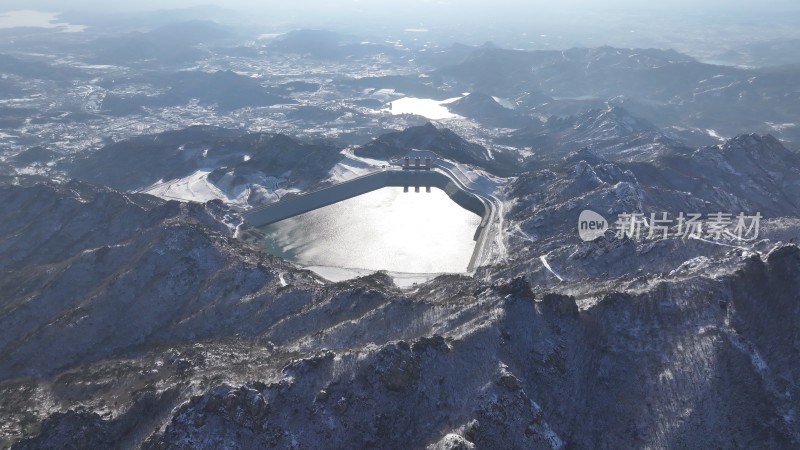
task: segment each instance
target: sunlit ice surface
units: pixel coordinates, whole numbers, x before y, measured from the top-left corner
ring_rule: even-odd
[[[423,186],[418,193],[412,186],[407,193],[401,187],[387,187],[261,228],[267,235],[266,246],[271,253],[304,265],[315,265],[410,273],[452,273],[465,272],[475,246],[473,238],[481,217],[460,207],[450,199],[444,191],[433,187],[429,193]]]
[[[59,22],[57,13],[37,11],[33,10],[19,10],[0,13],[0,29],[19,28],[41,28],[58,29],[65,32],[79,32],[84,31],[86,27],[81,25],[75,25]]]
[[[441,101],[437,100],[411,97],[405,97],[391,102],[391,111],[393,115],[406,114],[415,114],[433,120],[439,120],[460,117],[450,112],[445,105],[459,99],[458,97]]]

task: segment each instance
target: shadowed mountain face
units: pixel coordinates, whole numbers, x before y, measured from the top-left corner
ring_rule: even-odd
[[[498,140],[515,146],[530,148],[537,153],[532,159],[538,162],[562,158],[571,152],[584,147],[591,149],[599,155],[615,160],[624,160],[651,159],[659,154],[683,146],[680,142],[667,137],[654,125],[648,121],[634,116],[621,107],[611,107],[607,109],[593,109],[579,115],[560,118],[553,115],[546,123],[540,123],[515,131]]]
[[[110,144],[91,154],[88,158],[76,161],[68,170],[72,177],[121,189],[135,189],[144,187],[161,180],[167,180],[186,176],[203,166],[208,156],[208,150],[216,144],[241,137],[241,133],[233,133],[229,131],[212,127],[192,127],[185,130],[165,133],[154,136],[141,137]],[[237,153],[238,148],[231,152],[223,150],[216,156],[223,159]]]
[[[27,78],[51,80],[58,82],[62,82],[78,78],[83,78],[87,76],[79,70],[70,67],[56,66],[37,60],[32,60],[4,54],[0,54],[0,70],[4,75],[2,80],[7,80],[9,75]]]
[[[178,445],[205,446],[282,447],[294,441],[308,447],[360,445],[398,448],[410,441],[431,444],[463,440],[481,447],[548,447],[557,442],[578,447],[643,442],[659,446],[735,446],[742,442],[758,442],[784,449],[797,441],[798,429],[780,417],[793,411],[798,352],[798,305],[792,293],[800,289],[800,249],[782,245],[761,256],[729,253],[711,261],[647,279],[620,277],[610,285],[577,279],[567,283],[579,297],[560,295],[516,277],[482,281],[464,276],[442,276],[412,292],[399,291],[382,273],[344,283],[321,283],[312,275],[249,248],[242,241],[230,239],[232,213],[221,204],[187,205],[142,195],[126,195],[76,182],[65,184],[0,189],[4,262],[0,283],[6,295],[0,321],[6,331],[0,344],[0,402],[8,434],[32,433],[36,436],[19,444],[22,448],[49,446],[78,437],[89,446],[113,441],[148,448]],[[74,402],[115,413],[107,416],[69,409]],[[591,309],[577,308],[586,296],[597,298]],[[27,408],[47,399],[50,410]],[[657,407],[659,416],[645,412]]]
[[[674,219],[679,213],[695,213],[710,214],[719,212],[752,214],[759,213],[768,218],[795,217],[800,213],[800,188],[797,184],[800,173],[800,156],[788,150],[771,136],[741,135],[721,145],[694,150],[679,149],[657,156],[646,162],[621,162],[604,159],[588,149],[573,153],[565,161],[541,171],[533,171],[519,177],[508,187],[510,197],[517,199],[508,216],[525,232],[535,237],[536,246],[548,251],[575,236],[576,210],[590,209],[598,212],[613,222],[618,214],[625,212],[637,212],[645,215],[667,213]],[[658,262],[657,272],[663,270],[673,262],[668,258]],[[711,249],[698,248],[692,251],[698,256]],[[519,240],[518,245],[527,246],[533,245]]]
[[[137,138],[110,144],[91,154],[88,158],[76,161],[67,171],[72,177],[121,189],[139,189],[157,182],[185,177],[203,168],[221,174],[231,171],[236,175],[246,175],[256,173],[274,177],[287,175],[288,182],[307,184],[321,180],[334,164],[341,159],[338,147],[327,144],[298,142],[284,135],[251,134],[210,127],[192,127],[184,130]]]
[[[409,128],[400,132],[389,133],[381,136],[373,141],[355,149],[354,153],[360,156],[372,158],[389,159],[405,155],[410,149],[423,149],[433,151],[443,157],[468,164],[472,164],[484,167],[490,171],[501,173],[508,173],[513,170],[518,159],[515,155],[499,152],[494,154],[482,146],[466,141],[448,129],[438,129],[431,122],[425,125]]]
[[[773,123],[792,123],[797,115],[797,67],[774,69],[744,69],[701,63],[677,52],[651,49],[622,49],[601,47],[592,49],[574,49],[563,51],[522,51],[480,47],[458,64],[439,69],[436,73],[458,81],[457,89],[481,91],[512,99],[524,92],[542,92],[560,101],[602,99],[624,104],[634,113],[662,126],[675,125],[709,128],[731,135],[753,126],[756,119]],[[554,104],[550,106],[554,113],[558,110]]]
[[[473,93],[447,105],[447,107],[450,111],[463,116],[475,119],[479,122],[487,125],[508,128],[521,128],[529,124],[532,120],[508,107],[502,105],[491,96],[481,93]]]
[[[396,56],[403,52],[392,46],[383,44],[366,42],[356,36],[342,34],[324,30],[312,30],[307,29],[291,31],[276,39],[267,46],[270,51],[302,55],[317,59],[342,59],[350,57],[359,57],[380,54],[386,54],[392,56]]]
[[[382,136],[371,143],[356,150],[357,154],[369,157],[374,157],[386,159],[399,156],[414,148],[433,150],[437,150],[457,159],[486,160],[488,153],[486,149],[478,145],[467,142],[448,129],[437,129],[433,124],[429,123],[423,126],[409,128],[400,132],[392,133]]]
[[[92,58],[94,62],[101,64],[116,64],[120,65],[145,64],[152,66],[153,63],[168,65],[196,62],[208,54],[198,47],[202,44],[214,44],[232,38],[233,33],[224,27],[209,21],[191,21],[179,23],[169,24],[147,32],[133,32],[92,42],[87,47],[93,54]]]
[[[441,69],[442,73],[470,83],[477,89],[492,93],[502,89],[508,93],[524,91],[534,88],[547,94],[551,90],[557,90],[562,97],[588,95],[605,97],[630,93],[638,94],[649,88],[655,88],[650,93],[651,99],[673,91],[682,86],[691,86],[702,79],[696,77],[716,74],[716,69],[730,72],[734,70],[705,65],[677,52],[651,49],[619,49],[608,47],[589,49],[574,49],[563,51],[537,51],[531,52],[484,47],[479,49],[459,64]],[[680,77],[669,77],[670,74],[676,73],[682,68]]]
[[[283,134],[279,134],[268,139],[259,139],[253,148],[252,157],[245,161],[230,165],[219,170],[226,171],[232,168],[234,176],[242,176],[256,172],[275,177],[285,176],[290,184],[311,184],[323,180],[334,165],[341,160],[341,148],[335,145],[323,143],[307,143],[299,142]]]
[[[146,107],[165,107],[185,105],[194,100],[203,105],[213,106],[225,111],[229,111],[246,107],[258,107],[292,103],[290,99],[274,94],[260,84],[258,80],[229,71],[219,71],[211,73],[198,71],[177,72],[167,77],[160,77],[156,82],[167,90],[162,94],[148,96],[144,95],[124,96],[109,94],[104,97],[101,106],[103,112],[117,116],[133,114],[143,114]]]
[[[247,106],[268,106],[280,103],[292,103],[288,99],[272,94],[255,79],[237,74],[231,71],[218,71],[213,73],[199,72],[187,72],[177,73],[174,78],[169,91],[165,94],[163,101],[174,104],[185,102],[190,99],[198,99],[201,103],[216,104],[223,110],[231,110]]]
[[[797,156],[770,136],[743,135],[718,146],[679,150],[639,162],[611,162],[586,149],[557,164],[519,176],[508,186],[509,212],[508,260],[478,270],[478,277],[442,276],[413,290],[399,290],[384,273],[333,284],[230,238],[235,228],[248,235],[237,214],[217,201],[203,205],[168,202],[144,194],[125,194],[77,182],[0,189],[0,240],[4,256],[0,287],[8,294],[0,318],[6,332],[0,344],[0,403],[10,435],[23,448],[53,445],[76,436],[93,446],[113,441],[152,449],[177,445],[206,446],[283,447],[293,440],[308,447],[353,445],[399,447],[412,440],[426,445],[459,443],[486,447],[617,446],[644,441],[656,446],[733,446],[750,441],[785,449],[797,443],[800,431],[786,419],[795,409],[800,309],[795,297],[800,285],[800,249],[780,242],[797,233]],[[575,237],[574,212],[588,206],[608,217],[616,212],[758,210],[766,214],[762,238],[750,251],[677,238],[638,241],[607,236],[583,244]],[[304,144],[280,135],[260,138],[262,150],[236,170],[269,170],[304,152]],[[212,154],[225,155],[220,143],[243,142],[222,129],[199,129],[157,136],[167,146],[183,142],[216,142]],[[560,282],[539,261],[543,254],[564,280]],[[89,411],[114,411],[110,416],[73,409],[75,401],[90,407]],[[418,136],[390,135],[392,143]]]

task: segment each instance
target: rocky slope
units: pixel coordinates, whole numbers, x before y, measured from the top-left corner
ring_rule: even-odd
[[[473,118],[483,125],[507,128],[520,128],[524,127],[532,122],[531,118],[524,115],[515,110],[501,104],[491,96],[480,92],[474,92],[460,99],[446,105],[450,111],[465,117]]]
[[[528,51],[486,47],[477,47],[457,62],[435,70],[433,74],[449,80],[449,87],[469,92],[478,91],[506,98],[515,98],[527,93],[543,93],[557,100],[544,105],[539,100],[531,105],[531,110],[548,115],[571,115],[584,113],[588,107],[596,108],[608,102],[624,106],[634,114],[661,126],[674,126],[684,129],[715,130],[724,136],[732,136],[745,130],[758,130],[762,132],[781,132],[786,141],[797,142],[796,129],[792,125],[786,131],[768,124],[794,123],[797,113],[797,66],[775,68],[747,69],[702,63],[673,50],[645,49],[621,49],[604,46],[595,48],[575,48],[563,51]]]
[[[519,170],[519,158],[516,154],[506,151],[491,151],[480,145],[465,140],[447,128],[438,128],[430,122],[422,126],[411,127],[401,131],[387,133],[375,139],[371,142],[355,149],[354,153],[359,156],[386,160],[402,156],[412,149],[420,149],[431,150],[445,158],[468,164],[479,166],[489,171],[504,174],[509,174]]]
[[[647,160],[666,152],[675,147],[682,147],[681,142],[673,140],[664,135],[657,127],[648,121],[634,116],[621,107],[614,106],[603,109],[592,109],[578,115],[565,117],[552,116],[544,123],[539,123],[514,131],[499,141],[518,147],[529,147],[535,151],[534,157],[530,158],[534,164],[560,159],[565,155],[580,148],[587,148],[608,159],[619,161]]]
[[[158,182],[185,177],[201,169],[209,171],[211,182],[217,182],[228,173],[233,186],[247,183],[246,176],[257,175],[264,177],[283,177],[289,185],[307,186],[325,178],[328,172],[341,158],[339,146],[328,143],[298,141],[283,134],[249,133],[216,127],[194,126],[185,129],[134,138],[108,144],[84,157],[62,163],[66,173],[71,177],[120,189],[129,190],[140,189]]]
[[[306,29],[273,38],[215,24],[226,12],[213,8],[210,13],[169,11],[116,17],[64,14],[57,20],[90,25],[81,33],[5,29],[0,64],[0,224],[0,448],[489,448],[799,448],[800,310],[800,187],[798,67],[751,69],[706,64],[671,50],[598,47],[551,51],[506,50],[495,45],[437,47],[435,30],[359,37]],[[395,158],[414,148],[434,150],[470,186],[494,197],[498,216],[487,247],[493,261],[468,275],[446,275],[403,289],[386,272],[336,283],[259,250],[259,235],[234,211],[365,172]],[[660,214],[761,213],[759,237],[694,239],[678,235],[616,236],[613,223],[621,213]],[[462,116],[428,124],[420,115],[393,115],[386,104],[403,97],[448,99],[473,93],[448,105]],[[576,225],[584,208],[600,214],[613,228],[590,242],[581,241]],[[168,25],[184,15],[215,20]],[[144,189],[166,198],[194,199],[192,204],[133,192]]]
[[[174,107],[195,103],[202,105],[215,107],[222,111],[227,112],[246,107],[258,107],[294,103],[291,99],[273,93],[277,88],[267,89],[258,80],[229,71],[208,72],[192,70],[173,73],[166,76],[143,77],[135,81],[153,83],[165,92],[154,95],[145,95],[123,96],[112,94],[104,95],[101,107],[102,111],[110,115],[121,116],[145,113],[145,108]],[[133,80],[127,79],[118,81],[108,79],[104,84],[106,88],[111,89]]]
[[[586,149],[557,165],[521,176],[508,189],[516,205],[507,213],[509,261],[480,269],[475,277],[446,275],[408,290],[398,289],[384,273],[334,284],[252,248],[245,240],[230,238],[242,219],[221,203],[183,204],[140,194],[125,194],[76,181],[0,187],[0,292],[4,293],[0,317],[0,409],[4,447],[27,448],[77,447],[226,448],[498,448],[740,447],[795,448],[800,442],[797,407],[800,348],[800,248],[787,242],[800,227],[792,201],[795,163],[788,151],[770,137],[742,136],[722,145],[639,163],[612,163]],[[678,239],[636,241],[608,236],[586,243],[578,241],[574,225],[579,210],[588,205],[602,213],[692,207],[711,209],[734,205],[762,208],[770,218],[761,240],[740,249]],[[696,182],[746,173],[747,186],[726,185],[726,198],[694,186],[690,196],[667,183],[679,169]],[[541,264],[539,255],[547,255],[562,281]],[[751,193],[772,186],[769,197]]]
[[[800,172],[800,157],[783,146],[771,136],[742,135],[717,146],[692,149],[678,147],[640,162],[615,162],[603,158],[593,151],[585,149],[573,153],[560,162],[550,165],[546,169],[529,172],[518,177],[507,187],[507,196],[513,200],[507,217],[519,226],[522,233],[512,234],[510,239],[523,245],[536,245],[541,251],[577,239],[576,224],[579,211],[590,208],[613,221],[621,213],[667,213],[673,218],[682,213],[710,214],[720,212],[751,215],[759,213],[766,218],[797,217],[800,188],[796,185]]]

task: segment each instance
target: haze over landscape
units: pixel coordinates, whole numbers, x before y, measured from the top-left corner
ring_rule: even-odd
[[[431,40],[443,45],[457,41],[472,45],[492,41],[499,45],[537,49],[544,48],[563,49],[578,46],[610,45],[615,46],[672,48],[698,56],[712,56],[715,49],[722,53],[732,45],[792,37],[797,38],[800,21],[800,5],[790,0],[772,0],[761,2],[746,0],[727,1],[723,0],[648,2],[629,0],[568,0],[555,2],[548,0],[501,0],[490,2],[478,0],[412,0],[403,2],[352,0],[333,2],[318,0],[300,0],[292,2],[268,2],[245,0],[197,2],[190,0],[149,1],[118,3],[88,0],[69,2],[68,6],[59,1],[36,1],[9,0],[0,5],[4,10],[37,10],[67,13],[79,22],[82,17],[99,23],[110,14],[127,14],[147,11],[192,8],[200,9],[217,8],[216,19],[237,27],[264,28],[273,27],[282,31],[299,28],[322,28],[360,35],[377,36],[413,30],[418,40]]]
[[[800,4],[789,0],[692,2],[467,0],[227,2],[177,0],[128,2],[5,0],[0,12],[0,448],[429,448],[751,448],[800,448],[800,28]]]

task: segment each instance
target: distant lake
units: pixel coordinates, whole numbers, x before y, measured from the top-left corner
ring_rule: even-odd
[[[20,10],[0,13],[0,29],[21,28],[25,27],[38,28],[60,29],[65,32],[80,32],[84,31],[86,27],[82,25],[76,25],[60,22],[57,20],[59,13],[55,13],[29,10]]]
[[[450,112],[445,105],[459,99],[458,97],[441,101],[430,99],[406,97],[390,102],[392,115],[405,114],[416,114],[434,120],[436,120],[459,117],[457,115]]]
[[[276,223],[260,229],[267,234],[266,247],[270,253],[307,266],[327,266],[411,273],[465,273],[475,246],[474,234],[481,220],[479,216],[462,208],[452,201],[443,190],[433,188],[429,194],[422,187],[417,194],[412,186],[406,194],[399,187],[387,187]]]

